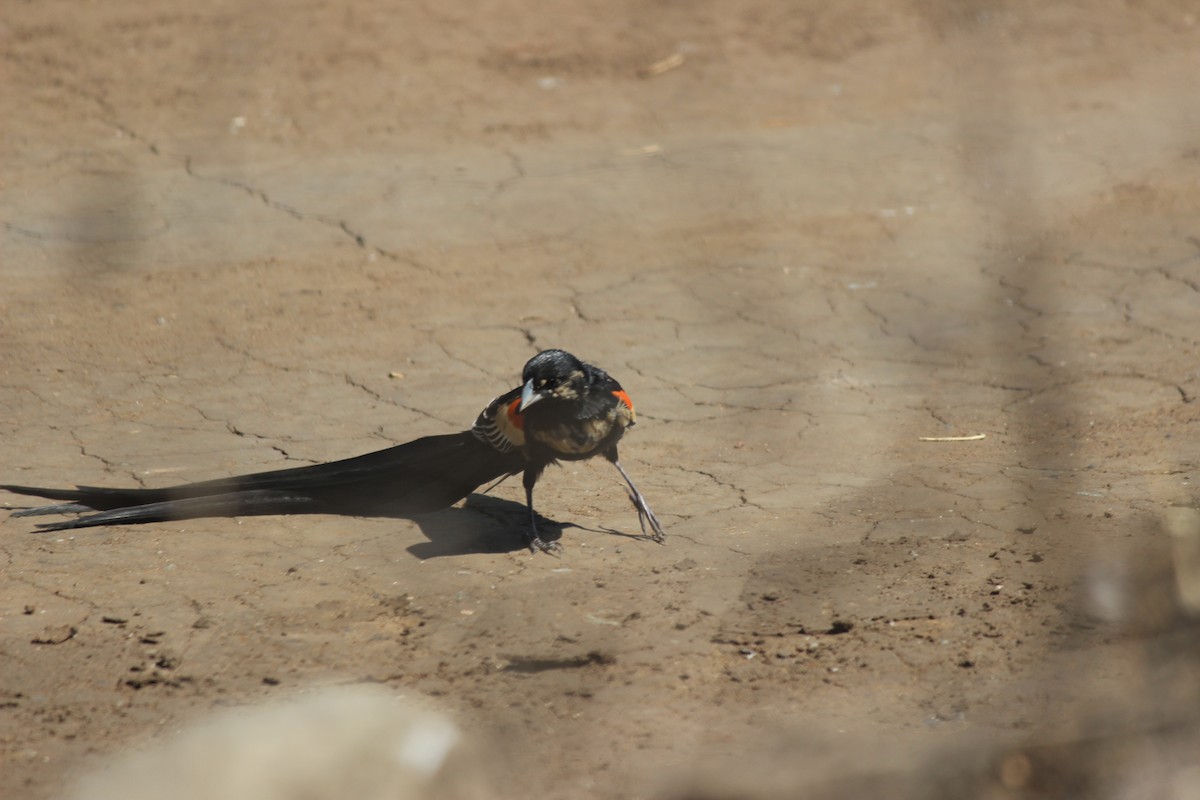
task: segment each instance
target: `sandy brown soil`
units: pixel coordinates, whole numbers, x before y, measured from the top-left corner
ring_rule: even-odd
[[[431,696],[494,753],[495,797],[798,796],[859,796],[882,775],[895,796],[1104,793],[1195,769],[1195,661],[1170,567],[1163,513],[1195,502],[1200,339],[1200,26],[1192,2],[759,2],[394,4],[375,1],[202,3],[10,3],[0,27],[0,482],[159,485],[352,455],[422,435],[463,429],[538,348],[562,346],[611,370],[641,412],[623,457],[669,528],[665,547],[630,538],[637,522],[610,467],[588,463],[550,472],[539,490],[540,512],[562,524],[562,560],[525,552],[518,483],[423,520],[304,517],[216,519],[38,536],[27,519],[0,520],[0,797],[45,799],[124,748],[163,738],[204,712],[325,684],[367,682]],[[983,441],[920,441],[984,433]]]

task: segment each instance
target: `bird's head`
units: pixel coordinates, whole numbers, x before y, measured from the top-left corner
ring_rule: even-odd
[[[587,372],[582,361],[562,350],[553,349],[540,352],[525,364],[522,377],[524,383],[519,411],[524,412],[529,406],[546,399],[571,400],[578,398],[587,381]]]

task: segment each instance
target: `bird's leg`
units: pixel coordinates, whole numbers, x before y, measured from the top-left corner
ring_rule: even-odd
[[[617,459],[611,461],[628,485],[627,491],[630,499],[639,515],[639,521],[643,534],[655,541],[661,543],[665,541],[665,533],[661,525],[644,498]],[[649,530],[646,529],[649,522]]]
[[[537,529],[537,515],[534,509],[532,497],[533,487],[538,475],[527,470],[524,477],[524,484],[527,506],[530,513],[530,527],[527,533],[527,542],[533,555],[540,551],[553,555],[560,555],[562,548],[558,542],[546,542],[540,536]]]

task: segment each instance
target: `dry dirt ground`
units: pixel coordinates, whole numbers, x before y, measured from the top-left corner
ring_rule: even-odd
[[[366,683],[429,696],[482,744],[492,796],[555,798],[881,796],[1115,796],[1197,790],[1195,584],[1164,519],[1190,520],[1200,404],[1200,22],[1193,2],[615,2],[388,3],[377,0],[9,2],[0,30],[0,482],[154,486],[342,457],[465,426],[539,348],[561,346],[610,369],[641,412],[623,458],[669,529],[665,547],[641,540],[615,471],[601,463],[550,471],[539,490],[540,512],[562,525],[562,559],[525,552],[518,481],[421,520],[313,516],[213,519],[38,536],[26,519],[0,519],[0,797],[45,799],[124,749],[164,739],[212,709],[290,695],[318,685]]]

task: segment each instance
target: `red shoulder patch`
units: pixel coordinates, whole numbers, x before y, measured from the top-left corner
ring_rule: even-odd
[[[518,410],[521,402],[520,397],[510,403],[507,408],[507,417],[510,423],[518,430],[523,430],[524,421],[523,414]]]
[[[632,414],[634,411],[634,407],[630,398],[626,392],[622,390],[616,390],[611,393],[625,405],[626,405]]]

